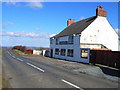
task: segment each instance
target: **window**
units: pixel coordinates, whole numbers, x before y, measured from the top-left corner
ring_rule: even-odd
[[[61,49],[61,55],[64,56],[65,56],[66,50],[65,49]]]
[[[58,55],[59,55],[59,49],[57,49],[59,48],[55,49],[55,54]]]
[[[74,40],[74,37],[73,36],[69,36],[68,41],[69,44],[73,44]]]
[[[74,50],[72,49],[68,49],[67,56],[72,57],[73,57]]]
[[[86,58],[87,60],[88,56],[88,50],[81,50],[81,58]]]
[[[59,43],[60,45],[64,45],[68,44],[68,41],[60,41]]]
[[[50,44],[53,44],[53,40],[54,39],[50,38]]]
[[[56,38],[56,45],[60,44],[59,43],[59,38]]]

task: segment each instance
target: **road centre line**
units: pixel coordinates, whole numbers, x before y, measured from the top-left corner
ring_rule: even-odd
[[[81,90],[85,90],[81,88],[67,81],[63,79],[62,80],[63,82],[68,84],[72,86]]]
[[[20,61],[24,61],[22,59],[18,58],[16,58]]]
[[[43,72],[46,72],[44,70],[32,64],[28,63],[27,64]],[[17,58],[9,53],[11,52],[6,51],[14,58]],[[20,61],[24,61],[22,59],[18,58],[17,59]]]
[[[12,56],[10,53],[11,52],[6,51],[11,55]]]
[[[29,65],[43,72],[44,72],[44,70],[32,64],[28,63],[27,64]]]
[[[17,57],[13,56],[11,57],[15,58]]]

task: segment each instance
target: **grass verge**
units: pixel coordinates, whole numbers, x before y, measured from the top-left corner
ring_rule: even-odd
[[[2,81],[2,88],[10,88],[10,86],[8,80],[7,81],[4,77],[0,77],[0,78]]]
[[[2,48],[0,48],[0,55],[2,55]]]

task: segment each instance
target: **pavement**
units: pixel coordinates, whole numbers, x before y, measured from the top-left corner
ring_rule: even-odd
[[[84,90],[87,88],[118,88],[118,83],[116,82],[109,81],[109,80],[96,77],[82,73],[76,72],[74,70],[84,67],[93,67],[95,66],[90,66],[86,64],[82,64],[74,62],[65,61],[57,59],[53,59],[46,57],[41,57],[43,56],[37,57],[29,57],[16,55],[13,51],[9,50],[4,50],[3,53],[3,66],[8,80],[9,80],[11,88],[79,88],[80,90]]]

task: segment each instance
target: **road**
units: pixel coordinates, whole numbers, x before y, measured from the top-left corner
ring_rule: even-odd
[[[5,71],[7,78],[9,79],[10,85],[13,88],[77,88],[81,90],[85,90],[85,88],[118,88],[118,83],[112,82],[108,80],[103,79],[95,77],[80,73],[78,73],[68,70],[63,69],[56,66],[53,66],[40,61],[41,60],[37,61],[32,59],[30,59],[26,57],[20,56],[16,54],[11,50],[3,50],[2,58],[3,62],[3,67]],[[41,57],[40,59],[42,59]]]

